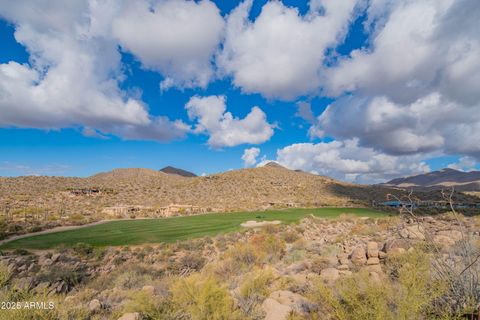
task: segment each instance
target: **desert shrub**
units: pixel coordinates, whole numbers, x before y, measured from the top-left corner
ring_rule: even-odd
[[[66,283],[69,287],[73,287],[77,285],[85,278],[86,274],[85,270],[72,267],[62,266],[52,266],[38,274],[37,278],[39,282],[47,282],[52,283],[56,281],[62,281]]]
[[[245,275],[245,279],[240,288],[240,297],[247,299],[253,299],[257,301],[261,301],[267,297],[269,293],[268,287],[272,282],[274,280],[274,276],[270,270],[259,270]]]
[[[179,266],[182,270],[186,269],[196,271],[198,271],[204,266],[205,262],[205,258],[197,254],[188,254],[184,256],[179,260]]]
[[[182,310],[186,316],[193,320],[199,320],[208,319],[215,320],[234,319],[238,318],[238,314],[234,309],[234,302],[226,287],[220,284],[220,282],[211,276],[206,276],[199,274],[194,274],[186,278],[181,279],[173,284],[171,290],[173,304],[177,310]]]
[[[366,272],[360,272],[351,277],[342,279],[336,283],[335,288],[330,288],[321,281],[317,281],[314,286],[311,293],[312,300],[319,304],[319,314],[327,314],[333,319],[343,320],[352,319],[374,319],[378,320],[389,319],[394,319],[392,314],[389,309],[389,305],[392,301],[391,296],[393,289],[387,282],[381,284],[371,280]]]
[[[123,289],[128,289],[139,288],[146,284],[151,283],[152,279],[151,275],[134,270],[129,270],[123,272],[119,274],[115,281],[115,287]]]
[[[263,227],[263,231],[268,234],[278,234],[280,227],[278,225],[268,224],[267,225]]]
[[[285,253],[285,241],[276,237],[272,235],[259,234],[254,236],[250,239],[250,243],[254,246],[255,250],[263,255],[264,261],[268,262],[272,262],[277,260],[281,258]]]
[[[313,259],[311,263],[311,271],[318,274],[324,269],[330,267],[331,267],[331,261],[329,258],[322,256],[321,256]]]
[[[288,243],[293,243],[300,238],[297,232],[290,230],[283,233],[283,239]]]
[[[240,242],[233,246],[226,254],[226,259],[230,259],[233,265],[232,267],[237,270],[242,270],[246,268],[250,268],[251,267],[258,262],[259,258],[259,254],[251,244],[245,243]]]
[[[397,316],[402,319],[410,319],[417,318],[422,314],[431,314],[435,312],[433,304],[438,297],[446,290],[446,284],[438,281],[432,273],[431,263],[429,255],[420,246],[416,249],[403,255],[398,255],[388,259],[387,264],[390,274],[394,279],[397,284],[395,292],[395,300],[397,307]]]
[[[86,243],[80,242],[78,243],[76,243],[72,248],[73,252],[79,256],[87,256],[93,253],[94,249],[92,245]]]
[[[74,213],[68,217],[68,220],[73,223],[81,223],[85,220],[85,216],[80,213]]]
[[[16,249],[14,250],[13,250],[12,254],[16,256],[24,256],[31,255],[31,254],[28,250],[24,249]]]
[[[253,319],[263,319],[263,312],[260,307],[260,303],[269,295],[269,287],[275,278],[270,270],[260,270],[245,275],[244,280],[239,289],[239,293],[237,297],[238,302],[238,306],[244,316]]]
[[[161,297],[157,297],[147,292],[143,291],[139,291],[132,294],[129,301],[125,305],[122,312],[138,312],[142,314],[142,319],[148,320],[151,319],[175,319],[175,311],[168,299]]]
[[[292,249],[287,253],[283,259],[286,263],[293,263],[302,260],[304,260],[306,256],[306,251],[302,249]]]
[[[0,263],[0,288],[2,288],[7,285],[11,277],[11,273],[8,268],[4,263]]]
[[[429,256],[418,250],[406,254],[391,262],[389,268],[389,277],[380,280],[370,277],[368,272],[363,270],[349,277],[343,278],[336,282],[334,287],[329,287],[321,281],[316,281],[310,292],[311,299],[317,303],[319,308],[318,314],[328,314],[331,318],[340,320],[345,319],[415,319],[436,318],[438,311],[435,306],[436,298],[440,297],[445,287],[444,284],[436,282],[431,273]]]

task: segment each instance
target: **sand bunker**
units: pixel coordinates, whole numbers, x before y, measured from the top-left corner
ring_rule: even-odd
[[[276,220],[272,221],[255,221],[251,220],[241,224],[242,227],[253,228],[259,227],[263,227],[269,225],[274,225],[281,224],[281,221]]]

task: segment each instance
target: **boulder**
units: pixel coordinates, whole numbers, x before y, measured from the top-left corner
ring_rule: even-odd
[[[97,311],[101,310],[102,306],[99,300],[98,299],[94,299],[90,301],[88,305],[88,309],[92,312],[99,312]]]
[[[370,258],[378,258],[379,252],[379,250],[377,242],[375,242],[371,241],[367,243],[367,257]]]
[[[274,299],[270,298],[268,298],[262,303],[262,307],[266,314],[265,318],[263,319],[268,320],[286,320],[291,312],[292,312],[292,308],[286,305],[283,305]],[[125,320],[127,319],[123,319],[121,320]]]
[[[404,238],[416,240],[425,240],[425,232],[424,228],[420,225],[415,225],[407,226],[399,232],[402,237]]]
[[[54,263],[60,260],[61,254],[59,253],[52,255],[51,259],[53,263]]]
[[[449,247],[454,245],[455,244],[455,240],[445,235],[439,234],[438,234],[433,237],[434,244],[439,244],[439,245],[445,248],[445,247]]]
[[[50,266],[54,263],[53,262],[51,259],[47,258],[39,261],[39,265],[44,266]]]
[[[375,272],[379,274],[382,274],[383,272],[380,264],[375,264],[377,265],[368,265],[365,267],[368,272]]]
[[[348,254],[346,253],[339,253],[337,256],[338,262],[342,265],[348,265],[349,261],[348,258]]]
[[[323,279],[328,282],[333,282],[337,280],[340,277],[339,270],[335,268],[326,268],[321,271],[320,276]]]
[[[286,290],[278,290],[280,291],[275,291],[270,294],[270,298],[274,299],[278,302],[283,305],[286,305],[292,308],[301,304],[301,303],[305,301],[304,297],[296,293]]]
[[[150,295],[154,295],[155,291],[155,288],[153,286],[149,285],[146,285],[142,287],[142,291],[144,291],[144,292],[149,294]]]
[[[126,313],[121,316],[118,320],[140,320],[141,318],[140,313],[136,312],[132,313]]]
[[[363,265],[365,264],[367,260],[366,253],[365,249],[362,247],[357,247],[352,251],[351,258],[352,263],[356,265]]]
[[[411,247],[411,246],[408,240],[402,239],[392,239],[388,241],[387,241],[384,246],[384,250],[387,254],[397,249],[398,248],[402,248],[400,249],[406,250]]]

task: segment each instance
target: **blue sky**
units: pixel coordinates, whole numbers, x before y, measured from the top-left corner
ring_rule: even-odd
[[[313,1],[254,2],[220,1],[187,1],[119,2],[115,8],[94,8],[91,3],[78,0],[73,6],[57,3],[49,7],[38,4],[0,4],[0,175],[13,176],[29,174],[83,176],[122,167],[141,167],[157,169],[170,164],[202,175],[256,165],[262,161],[275,160],[288,167],[362,183],[373,183],[394,177],[424,172],[449,166],[465,170],[478,169],[480,116],[478,98],[479,36],[464,26],[459,32],[464,37],[434,36],[450,23],[456,11],[455,3],[442,7],[434,3],[379,6],[362,1],[347,1],[343,6]],[[398,24],[399,18],[410,20],[423,37],[421,44]],[[428,5],[435,23],[427,23],[420,13]],[[463,56],[472,72],[466,73],[455,54]],[[449,73],[471,85],[457,88]],[[478,9],[460,20],[475,21]],[[167,18],[176,14],[187,16],[185,22]],[[453,44],[466,49],[459,53],[448,51]],[[432,79],[439,69],[446,79]],[[478,7],[475,1],[466,1],[470,5]],[[33,6],[41,6],[40,10],[29,10]],[[452,111],[460,116],[447,117]],[[467,119],[461,114],[475,114]],[[399,69],[396,64],[409,63]],[[393,34],[399,42],[390,41]]]

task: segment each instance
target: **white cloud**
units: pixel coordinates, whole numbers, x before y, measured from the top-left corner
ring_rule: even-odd
[[[448,165],[448,168],[459,170],[467,172],[475,169],[477,163],[475,159],[471,157],[465,156],[460,158],[458,162],[452,163]]]
[[[382,2],[382,10],[371,8],[369,19],[377,22],[377,29],[372,33],[371,48],[354,50],[350,57],[343,59],[338,67],[330,69],[325,78],[327,88],[333,95],[348,91],[356,91],[366,95],[386,95],[395,102],[408,104],[434,91],[439,92],[447,99],[466,105],[477,104],[480,97],[479,87],[480,83],[480,36],[478,32],[478,21],[480,17],[480,7],[477,0],[468,0],[460,1],[448,0],[408,1],[397,1],[387,6]],[[378,23],[379,18],[386,21]]]
[[[208,143],[212,148],[230,147],[242,144],[260,144],[269,140],[274,132],[274,125],[267,123],[266,114],[258,107],[253,107],[250,112],[243,119],[235,118],[231,113],[226,111],[226,98],[223,96],[212,96],[204,97],[194,96],[189,101],[185,107],[191,120],[196,120],[197,122],[194,132],[199,133],[205,133],[209,135]]]
[[[431,171],[426,163],[420,160],[420,156],[393,156],[387,155],[370,148],[365,148],[358,145],[358,141],[354,139],[352,140],[315,143],[303,143],[295,144],[282,148],[277,151],[277,161],[282,165],[291,169],[299,169],[304,171],[359,183],[378,183],[395,177]]]
[[[341,98],[329,105],[322,115],[318,117],[318,121],[310,130],[320,137],[333,136],[338,139],[348,139],[352,137],[357,137],[361,145],[373,147],[388,153],[397,155],[433,152],[452,154],[467,154],[478,157],[480,153],[480,136],[474,133],[480,128],[480,108],[467,107],[447,100],[437,93],[433,93],[406,105],[398,104],[382,96],[370,98],[360,98],[353,96]],[[474,112],[476,108],[478,112]]]
[[[311,93],[319,87],[322,66],[326,49],[339,42],[345,34],[355,6],[355,0],[341,1],[310,1],[310,10],[305,16],[301,16],[296,8],[286,7],[279,1],[270,1],[264,5],[260,14],[253,22],[248,19],[249,12],[253,1],[247,0],[234,9],[227,19],[226,36],[223,46],[223,51],[217,56],[217,63],[222,73],[233,76],[233,83],[245,92],[252,93],[260,93],[268,98],[293,99],[298,96]]]
[[[112,40],[108,29],[102,22],[102,17],[108,16],[108,10],[115,10],[114,2],[62,2],[38,1],[36,2],[1,2],[0,7],[0,16],[15,24],[15,39],[25,46],[30,55],[30,64],[22,64],[12,61],[0,65],[0,127],[16,127],[54,129],[85,126],[96,130],[100,133],[109,133],[129,138],[167,140],[183,136],[187,128],[169,122],[166,118],[158,118],[151,116],[142,101],[128,96],[119,89],[118,83],[123,77],[121,64],[116,42]]]
[[[113,33],[119,40],[123,48],[131,52],[141,60],[143,67],[162,72],[165,78],[161,85],[162,89],[166,89],[172,86],[189,87],[206,87],[213,74],[211,62],[213,54],[219,44],[224,23],[218,8],[210,0],[205,0],[197,2],[172,0],[162,1],[152,4],[148,1],[128,1],[127,3],[113,22]]]
[[[243,154],[241,158],[244,162],[244,166],[247,167],[253,166],[254,165],[257,163],[257,157],[258,157],[260,153],[260,149],[255,147],[253,147],[251,148],[245,149]]]
[[[358,139],[360,144],[389,154],[398,155],[432,152],[439,154],[463,154],[480,159],[480,89],[480,34],[477,29],[480,18],[480,7],[477,0],[467,0],[387,1],[371,1],[368,11],[368,26],[372,28],[370,48],[353,51],[349,57],[342,58],[337,66],[326,70],[323,84],[327,93],[333,95],[349,94],[332,103],[311,128],[311,134],[322,137],[331,136],[337,139]]]

